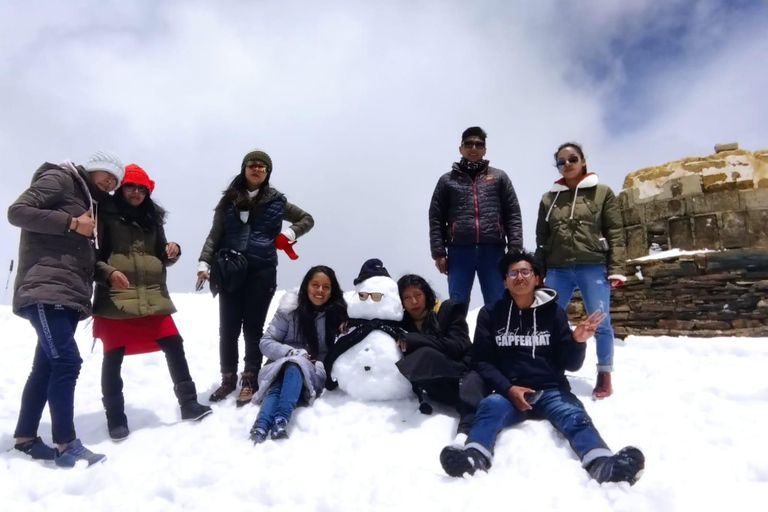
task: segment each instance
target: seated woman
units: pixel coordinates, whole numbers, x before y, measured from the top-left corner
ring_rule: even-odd
[[[181,420],[198,420],[211,413],[211,408],[198,403],[195,385],[191,378],[183,347],[183,341],[171,316],[176,310],[170,298],[166,283],[166,268],[176,262],[181,254],[180,247],[174,242],[167,242],[163,226],[166,212],[150,198],[155,184],[137,164],[126,165],[122,186],[115,192],[114,200],[101,204],[98,229],[100,245],[96,267],[96,290],[93,311],[93,333],[95,338],[101,338],[104,344],[104,354],[102,366],[102,392],[109,434],[112,439],[118,441],[127,438],[130,433],[124,409],[123,382],[121,376],[121,368],[124,356],[160,350],[164,352],[176,395],[181,408]]]
[[[455,407],[460,416],[456,441],[462,445],[468,434],[478,405],[485,395],[485,387],[482,379],[476,372],[470,371],[468,353],[471,346],[466,319],[467,305],[451,300],[437,303],[435,292],[423,277],[409,273],[398,280],[398,289],[405,313],[402,326],[409,332],[397,341],[405,356],[397,365],[403,375],[414,385],[414,389],[421,400],[423,392],[436,401]],[[429,414],[432,408],[426,403],[422,403],[420,410]]]
[[[268,435],[274,440],[288,438],[287,425],[300,398],[310,405],[321,392],[325,384],[326,374],[323,361],[328,350],[339,333],[340,327],[347,320],[346,303],[335,273],[331,268],[322,265],[311,268],[304,277],[298,292],[286,292],[275,315],[260,342],[260,350],[269,360],[258,374],[258,391],[252,400],[261,403],[260,411],[250,433],[250,439],[256,444],[264,443]]]

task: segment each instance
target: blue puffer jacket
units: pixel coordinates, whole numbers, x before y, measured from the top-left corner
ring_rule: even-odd
[[[237,250],[246,254],[250,266],[277,266],[277,255],[275,245],[275,239],[281,231],[284,210],[287,201],[284,195],[270,188],[265,197],[251,212],[247,225],[240,220],[240,213],[233,204],[228,205],[224,211],[224,228],[220,247]]]

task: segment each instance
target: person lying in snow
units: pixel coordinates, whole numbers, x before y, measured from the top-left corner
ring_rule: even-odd
[[[327,266],[315,266],[307,272],[298,290],[286,292],[275,315],[260,342],[260,350],[269,360],[258,374],[258,390],[252,401],[261,403],[261,408],[250,433],[250,439],[256,444],[264,443],[269,435],[273,440],[288,438],[287,425],[300,398],[310,405],[324,388],[326,377],[323,361],[347,317],[345,300],[334,271]]]
[[[438,303],[433,289],[423,277],[409,273],[399,279],[397,285],[405,314],[402,323],[407,332],[397,340],[398,346],[406,356],[395,364],[400,371],[414,386],[414,390],[421,400],[425,391],[428,398],[455,407],[460,416],[455,443],[462,445],[468,436],[478,404],[485,396],[485,387],[482,378],[475,372],[470,370],[469,350],[471,346],[466,318],[468,305],[450,299]],[[432,413],[432,409],[428,402],[422,402],[419,409],[426,414]]]
[[[541,271],[532,254],[522,251],[513,251],[505,255],[499,263],[499,271],[508,293],[494,305],[483,307],[478,316],[472,352],[473,363],[487,384],[495,393],[483,399],[479,406],[465,447],[447,446],[441,451],[440,461],[447,474],[457,477],[490,469],[496,436],[502,429],[522,422],[531,417],[545,418],[566,438],[588,472],[597,482],[636,482],[644,466],[644,455],[636,447],[627,447],[613,454],[594,426],[583,405],[570,390],[564,371],[576,371],[582,366],[587,342],[605,315],[597,310],[571,332],[565,312],[556,302],[555,290],[541,287]]]

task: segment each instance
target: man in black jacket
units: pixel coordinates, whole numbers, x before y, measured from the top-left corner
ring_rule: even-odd
[[[571,391],[564,372],[578,370],[584,362],[586,342],[593,334],[605,314],[597,311],[582,322],[571,332],[565,312],[557,303],[555,290],[541,287],[541,272],[531,253],[517,251],[504,255],[499,264],[499,272],[509,293],[494,305],[483,307],[478,316],[472,352],[473,363],[489,387],[495,392],[480,403],[468,440],[463,448],[449,446],[442,451],[440,459],[444,469],[450,476],[461,476],[490,468],[496,436],[502,429],[519,423],[531,416],[547,419],[569,442],[590,475],[600,483],[625,481],[634,484],[644,466],[644,456],[637,448],[627,447],[613,454],[594,426],[583,405]]]
[[[496,264],[504,253],[506,248],[510,250],[522,248],[522,222],[519,204],[510,179],[504,171],[489,166],[489,162],[485,159],[487,134],[479,127],[471,127],[464,131],[459,149],[462,159],[452,165],[452,170],[440,177],[433,194],[429,210],[430,240],[431,254],[439,271],[448,275],[449,292],[450,298],[459,302],[469,303],[476,271],[486,306],[492,304],[502,297],[504,290],[495,273]]]
[[[425,415],[432,412],[432,406],[424,400],[423,391],[430,398],[455,408],[460,417],[455,444],[463,445],[467,438],[479,403],[485,396],[485,387],[481,376],[470,369],[469,352],[471,346],[466,319],[467,305],[450,300],[437,303],[435,292],[425,279],[418,275],[408,274],[398,279],[398,290],[405,311],[402,325],[407,332],[396,341],[405,355],[397,364],[398,369],[412,384],[421,402],[420,409]]]

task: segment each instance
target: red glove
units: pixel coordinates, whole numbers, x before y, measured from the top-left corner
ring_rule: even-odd
[[[291,260],[296,260],[299,256],[295,252],[292,247],[297,241],[290,241],[285,235],[281,233],[276,237],[275,242],[276,248],[285,252]]]

